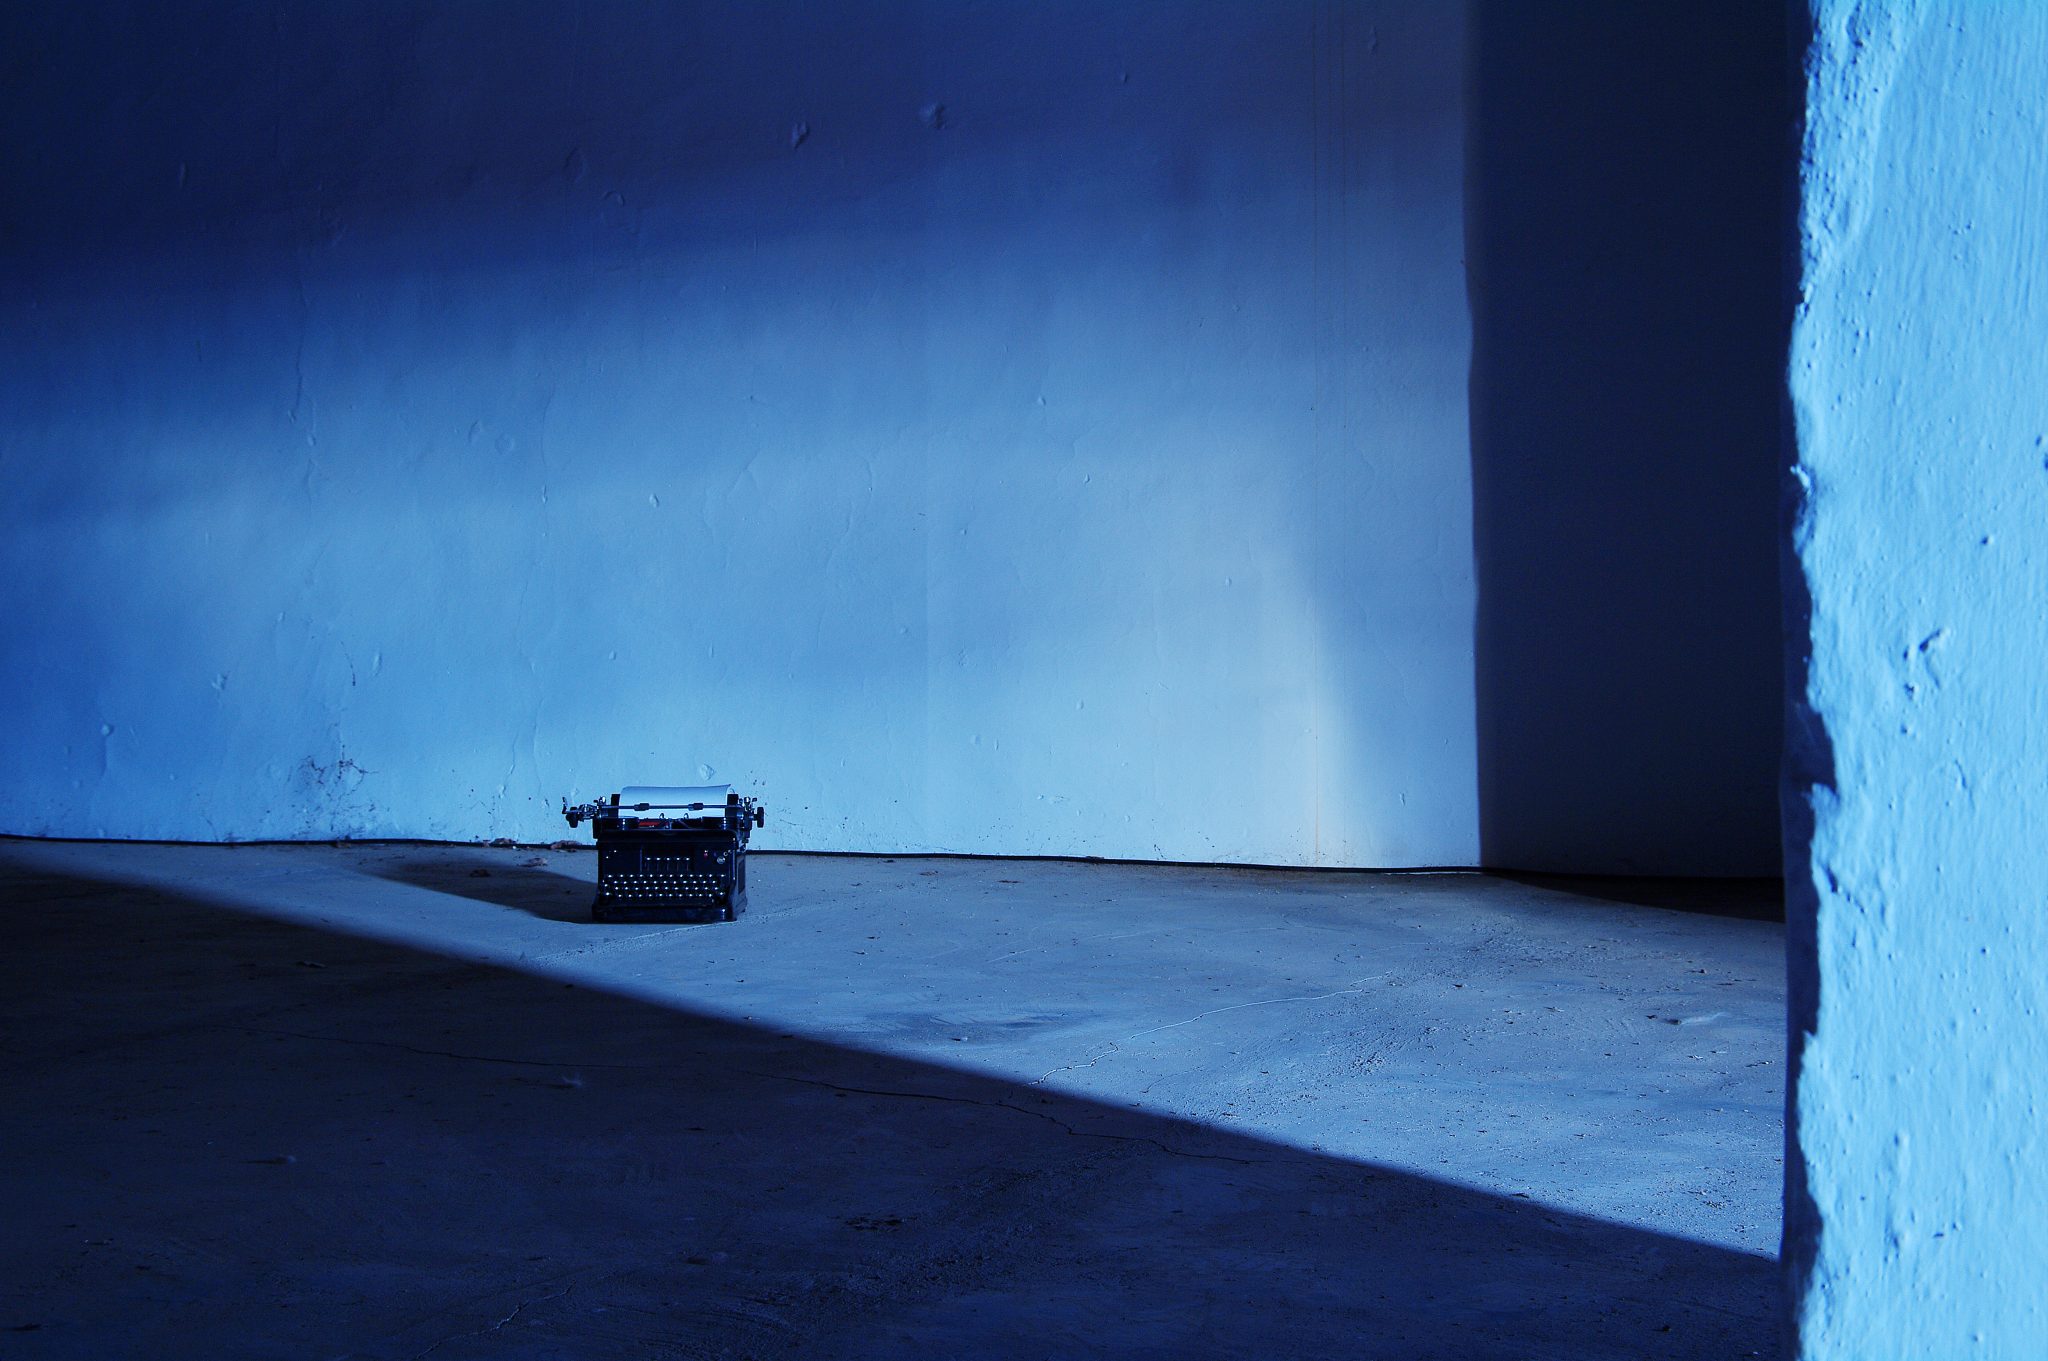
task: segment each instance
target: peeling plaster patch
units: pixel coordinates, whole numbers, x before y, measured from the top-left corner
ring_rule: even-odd
[[[366,778],[371,774],[344,752],[327,761],[308,755],[294,769],[292,782],[300,823],[297,835],[309,839],[350,835],[348,828],[373,823],[377,811],[374,803],[362,794]]]
[[[1880,150],[1886,108],[1911,43],[1927,22],[1935,0],[1815,0],[1814,29],[1808,59],[1809,97],[1803,181],[1803,287],[1808,290],[1826,281],[1840,252],[1851,246],[1875,208],[1864,179]]]

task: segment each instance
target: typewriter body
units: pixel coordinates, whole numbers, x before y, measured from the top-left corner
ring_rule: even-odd
[[[628,786],[606,799],[572,807],[564,800],[563,813],[571,828],[590,821],[598,850],[598,885],[592,916],[598,920],[641,920],[714,917],[733,922],[746,909],[746,849],[750,831],[765,824],[765,810],[752,799],[738,796],[729,785],[684,787]]]

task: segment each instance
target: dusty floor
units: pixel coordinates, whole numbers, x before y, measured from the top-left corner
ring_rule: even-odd
[[[1670,885],[1647,907],[1629,886],[1519,883],[1474,875],[1386,876],[1027,862],[755,856],[751,913],[734,925],[593,925],[590,853],[415,845],[207,848],[1,842],[0,1052],[9,1096],[0,1114],[0,1355],[29,1358],[905,1357],[1743,1357],[1776,1353],[1783,937],[1748,886]]]

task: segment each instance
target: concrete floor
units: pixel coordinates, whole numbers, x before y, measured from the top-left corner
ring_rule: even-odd
[[[1783,938],[1752,886],[1644,886],[1515,882],[1477,875],[1375,875],[993,861],[755,856],[752,912],[733,925],[595,925],[587,920],[592,854],[448,846],[184,847],[0,842],[7,940],[0,1014],[9,1097],[0,1113],[0,1353],[10,1357],[577,1357],[1738,1357],[1776,1354]]]

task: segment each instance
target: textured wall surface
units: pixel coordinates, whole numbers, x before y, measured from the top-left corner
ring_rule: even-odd
[[[0,34],[4,269],[0,284],[0,646],[0,831],[129,837],[556,836],[555,800],[641,781],[733,780],[771,806],[770,844],[1363,864],[1470,863],[1476,856],[1460,7],[1404,4],[577,4],[123,5],[14,6]]]
[[[1790,919],[1795,1077],[1786,1252],[1804,1357],[2041,1357],[2048,1338],[2048,858],[2048,607],[2048,37],[2048,6],[1963,0],[1852,4],[1817,4],[1805,173],[1804,294],[1792,365],[1805,503],[1797,550],[1810,600],[1811,655],[1793,759]]]

